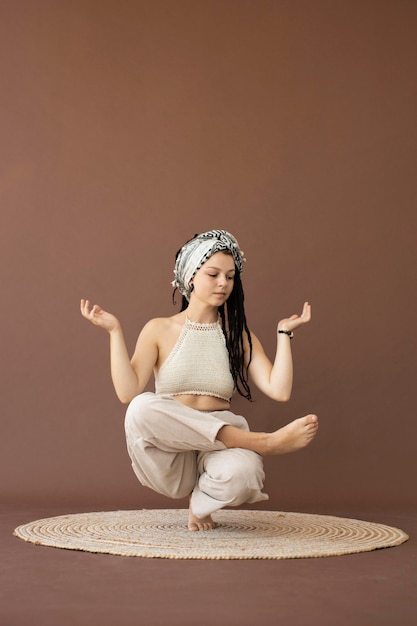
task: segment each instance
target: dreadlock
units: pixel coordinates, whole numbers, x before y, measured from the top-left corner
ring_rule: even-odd
[[[236,389],[240,395],[252,402],[251,390],[248,381],[248,368],[252,358],[252,344],[251,335],[247,324],[244,306],[244,293],[239,271],[235,268],[234,284],[233,289],[226,303],[219,307],[219,312],[222,323],[222,327],[225,338],[229,356],[229,365]],[[249,345],[249,357],[248,366],[245,366],[244,359],[244,331],[246,334]],[[182,294],[182,299],[180,313],[188,308],[189,303],[186,297]],[[173,303],[175,304],[175,289],[172,296]],[[223,253],[231,254],[226,249]],[[176,259],[180,251],[176,253]]]

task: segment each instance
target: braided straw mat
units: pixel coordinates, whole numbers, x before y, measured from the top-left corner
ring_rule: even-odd
[[[188,512],[184,509],[165,509],[161,510],[136,510],[73,514],[38,520],[15,528],[14,534],[26,541],[47,546],[98,553],[153,558],[188,559],[283,559],[334,556],[369,551],[381,548],[396,546],[406,541],[408,537],[402,530],[381,524],[323,515],[252,510],[219,510],[214,516],[217,526],[214,530],[194,532],[187,531]]]

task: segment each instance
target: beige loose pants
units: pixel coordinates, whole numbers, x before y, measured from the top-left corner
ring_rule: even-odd
[[[182,498],[192,494],[191,505],[194,515],[202,518],[225,506],[237,506],[246,502],[251,503],[268,499],[267,494],[262,493],[264,475],[262,457],[254,452],[239,448],[228,448],[216,438],[218,431],[227,424],[246,430],[250,430],[244,418],[229,411],[201,412],[183,405],[170,396],[146,392],[134,398],[127,410],[125,424],[127,447],[135,474],[141,483],[159,493],[172,498]]]

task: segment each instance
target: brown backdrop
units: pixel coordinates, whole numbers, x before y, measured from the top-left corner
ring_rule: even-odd
[[[256,394],[254,405],[238,400],[234,410],[246,413],[253,429],[270,430],[305,412],[317,412],[321,419],[320,436],[313,446],[299,455],[266,459],[271,508],[414,505],[415,497],[415,285],[416,47],[416,2],[404,0],[0,0],[1,243],[2,345],[0,469],[2,502],[75,505],[87,508],[164,506],[170,503],[136,483],[125,449],[123,430],[124,407],[117,402],[109,378],[107,337],[79,316],[79,298],[87,297],[120,316],[131,351],[141,327],[150,317],[173,314],[170,283],[175,250],[193,233],[212,228],[226,228],[236,235],[247,257],[244,279],[249,323],[273,356],[276,320],[299,310],[305,298],[313,304],[314,320],[293,339],[296,370],[294,396],[288,404],[277,404]]]

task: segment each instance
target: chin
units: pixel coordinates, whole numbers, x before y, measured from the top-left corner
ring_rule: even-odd
[[[219,308],[221,307],[226,303],[227,299],[228,298],[221,298],[223,299],[217,298],[215,303],[215,307],[216,305],[218,309]]]

